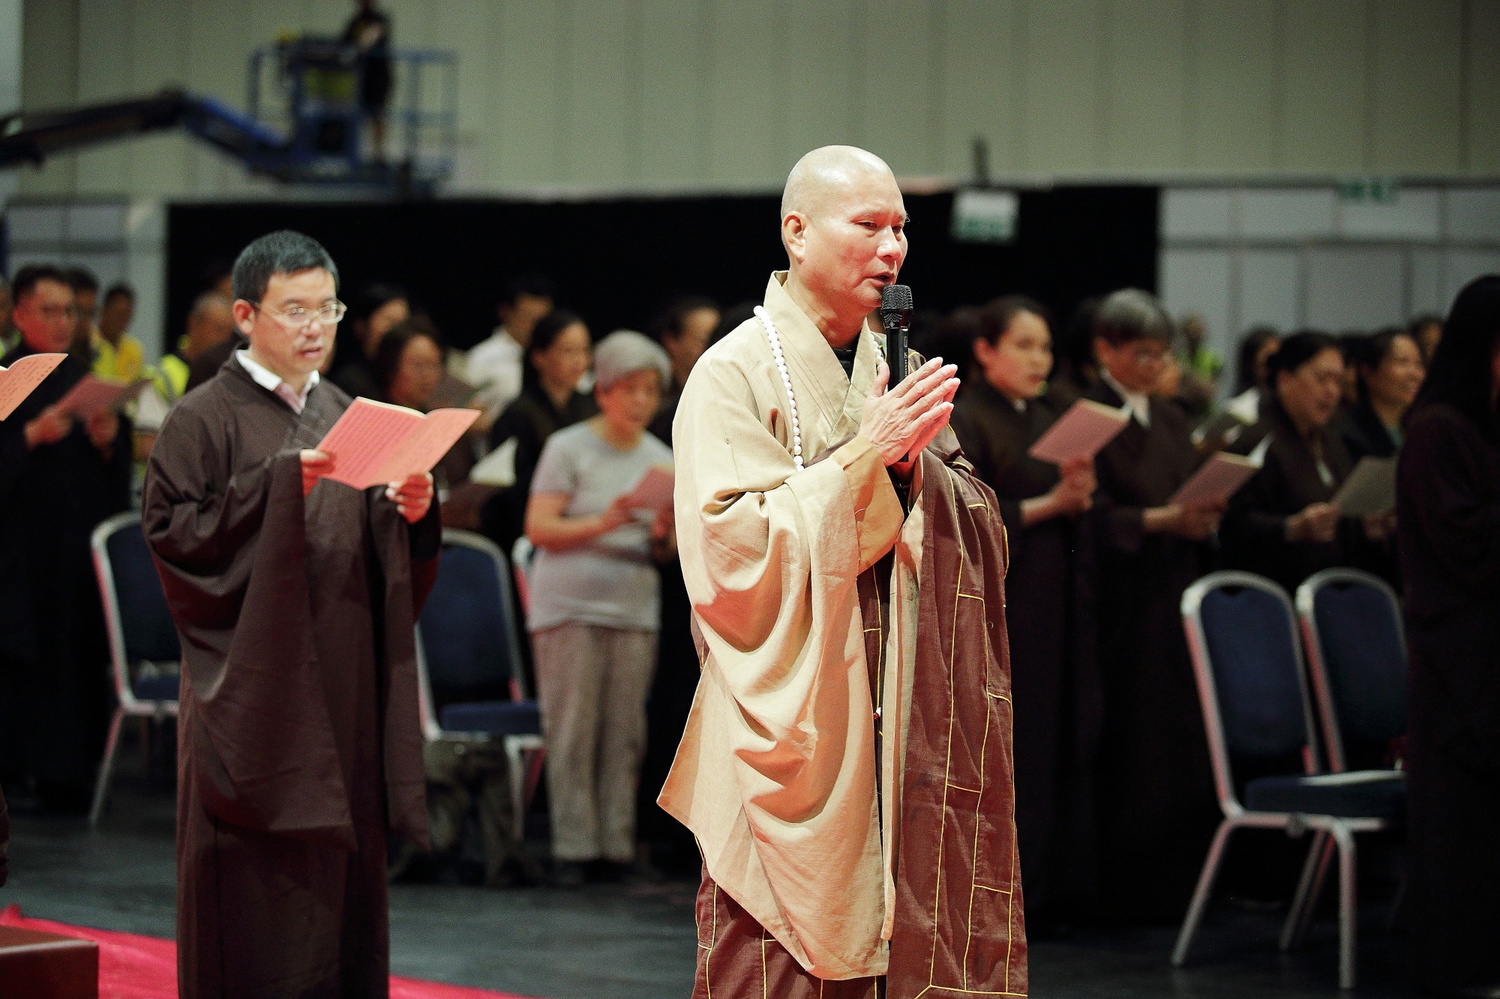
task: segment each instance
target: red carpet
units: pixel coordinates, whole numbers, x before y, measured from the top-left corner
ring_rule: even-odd
[[[100,947],[100,999],[177,999],[175,941],[127,933],[72,926],[23,916],[18,906],[13,905],[0,912],[0,925],[50,932],[95,941]],[[391,976],[391,999],[525,999],[512,994],[408,979]]]

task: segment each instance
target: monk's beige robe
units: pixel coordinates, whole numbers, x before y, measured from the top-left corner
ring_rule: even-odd
[[[884,699],[883,784],[891,801],[899,800],[903,726],[912,660],[921,531],[919,502],[903,528],[904,511],[877,450],[856,432],[882,353],[875,323],[861,335],[850,380],[815,325],[787,295],[780,272],[769,282],[764,305],[777,327],[794,390],[806,469],[795,468],[786,392],[759,319],[749,320],[703,354],[685,388],[674,424],[677,532],[703,672],[681,745],[659,801],[697,835],[709,874],[815,976],[832,980],[885,974],[894,907],[893,863],[898,808],[885,808],[883,837],[876,793],[874,717],[856,578],[895,546]]]

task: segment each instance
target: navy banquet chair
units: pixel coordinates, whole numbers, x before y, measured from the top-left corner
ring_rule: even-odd
[[[89,818],[90,826],[96,826],[102,814],[125,717],[137,717],[158,723],[178,713],[181,652],[178,637],[152,557],[145,541],[138,512],[125,512],[104,520],[91,534],[91,549],[105,617],[111,654],[110,675],[117,703],[108,732],[104,755],[98,772]]]
[[[1389,828],[1399,816],[1405,786],[1391,771],[1322,773],[1293,607],[1287,594],[1271,580],[1245,572],[1215,572],[1195,582],[1182,594],[1181,609],[1203,712],[1218,800],[1224,817],[1213,840],[1172,956],[1174,966],[1182,966],[1203,916],[1230,836],[1241,828],[1277,828],[1297,837],[1308,830],[1330,836],[1339,854],[1339,987],[1352,988],[1355,982],[1356,855],[1355,834]],[[1297,771],[1249,780],[1242,801],[1234,783],[1233,762],[1264,768],[1273,762],[1301,757]],[[1298,921],[1321,844],[1316,838],[1281,939],[1285,947]]]

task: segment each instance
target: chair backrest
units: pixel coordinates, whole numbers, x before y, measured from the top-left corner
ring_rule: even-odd
[[[1310,704],[1305,691],[1300,648],[1291,600],[1277,584],[1263,577],[1245,572],[1214,572],[1193,583],[1182,595],[1181,610],[1199,691],[1220,802],[1227,812],[1240,808],[1234,789],[1230,760],[1250,762],[1274,761],[1300,752],[1306,772],[1316,771],[1317,759]]]
[[[1398,597],[1388,584],[1370,573],[1350,568],[1331,568],[1315,574],[1302,583],[1296,594],[1296,604],[1304,635],[1314,696],[1332,771],[1348,769],[1345,743],[1383,746],[1406,732],[1406,648]]]
[[[137,702],[132,686],[132,668],[142,663],[180,663],[181,654],[178,635],[142,529],[139,513],[127,512],[110,517],[96,526],[91,536],[91,547],[110,640],[112,671],[117,695],[126,706]]]
[[[526,697],[516,629],[513,619],[506,559],[491,541],[471,532],[445,528],[438,578],[420,616],[421,648],[433,695],[440,705],[454,701]]]

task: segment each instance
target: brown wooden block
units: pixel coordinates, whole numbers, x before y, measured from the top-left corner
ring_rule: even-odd
[[[99,957],[97,943],[56,934],[0,925],[0,999],[97,999]]]

